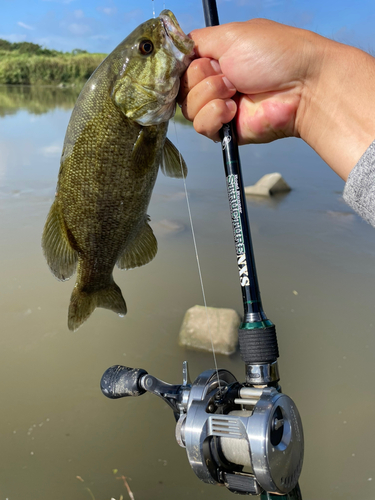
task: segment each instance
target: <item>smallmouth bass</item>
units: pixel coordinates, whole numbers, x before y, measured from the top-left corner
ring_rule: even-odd
[[[168,176],[179,178],[186,175],[187,169],[176,148],[166,137],[168,121],[175,113],[175,99],[179,89],[180,77],[192,59],[194,42],[184,34],[172,12],[164,10],[158,18],[147,21],[134,30],[97,68],[85,85],[74,107],[65,137],[55,198],[47,218],[42,239],[42,246],[48,265],[57,279],[65,282],[77,269],[77,278],[71,297],[68,314],[68,328],[74,331],[89,317],[96,307],[106,308],[125,316],[127,309],[121,290],[113,280],[113,269],[116,263],[120,269],[129,269],[149,263],[157,253],[157,241],[148,222],[147,210],[159,168]]]

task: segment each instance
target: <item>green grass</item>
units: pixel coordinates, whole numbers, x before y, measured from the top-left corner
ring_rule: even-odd
[[[86,81],[101,62],[105,58],[106,54],[91,54],[76,48],[70,53],[65,53],[43,48],[39,45],[26,42],[12,44],[9,42],[0,39],[0,84],[33,85],[55,85],[64,84],[68,85],[77,84],[81,84]]]

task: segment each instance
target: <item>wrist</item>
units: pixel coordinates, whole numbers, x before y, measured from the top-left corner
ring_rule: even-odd
[[[296,126],[299,136],[308,143],[336,173],[346,180],[348,175],[359,159],[375,137],[375,96],[372,88],[375,77],[375,59],[359,49],[341,44],[309,32],[306,51],[307,57],[307,71],[300,104],[296,118]]]

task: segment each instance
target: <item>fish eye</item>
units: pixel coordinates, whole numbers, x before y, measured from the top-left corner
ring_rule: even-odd
[[[144,55],[148,55],[152,53],[154,48],[153,43],[149,40],[142,40],[139,45],[139,51]]]

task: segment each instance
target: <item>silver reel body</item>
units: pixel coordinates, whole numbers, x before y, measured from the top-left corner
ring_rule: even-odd
[[[176,439],[180,446],[185,447],[190,465],[199,479],[210,484],[223,484],[232,492],[251,495],[259,495],[264,491],[274,494],[289,494],[297,484],[302,468],[304,448],[303,431],[300,415],[292,399],[275,388],[267,386],[247,386],[238,382],[232,373],[226,370],[208,370],[201,373],[193,383],[189,383],[186,362],[183,367],[183,385],[171,385],[157,379],[141,369],[133,369],[116,365],[108,369],[102,377],[101,388],[106,397],[115,398],[127,396],[138,396],[147,391],[158,395],[172,408],[176,419]]]
[[[302,423],[297,409],[292,399],[271,387],[259,388],[239,387],[239,397],[227,406],[218,406],[214,403],[220,391],[216,370],[207,370],[196,379],[191,388],[185,412],[181,414],[176,429],[177,441],[185,447],[190,464],[195,473],[202,481],[213,484],[223,482],[230,489],[239,493],[247,493],[259,495],[263,490],[277,494],[286,494],[296,486],[302,468],[304,447]],[[225,370],[219,370],[220,386],[226,388],[237,381],[231,373]],[[237,408],[226,413],[231,405]]]

